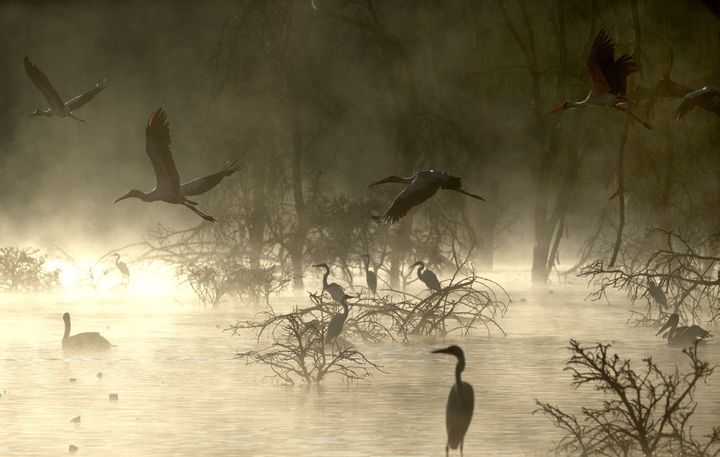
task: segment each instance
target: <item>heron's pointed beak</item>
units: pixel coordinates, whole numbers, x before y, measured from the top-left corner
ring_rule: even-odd
[[[113,204],[118,203],[118,202],[128,198],[130,197],[130,193],[128,193],[120,197],[115,200],[114,200]]]
[[[442,348],[444,349],[439,349],[431,351],[431,353],[439,353],[448,354],[452,354],[449,350],[449,348]]]
[[[31,118],[39,115],[40,114],[36,111],[35,111],[28,115],[28,118]]]
[[[390,176],[388,177],[380,180],[369,185],[368,184],[368,188],[378,185],[388,183],[408,183],[411,181],[408,179],[396,176]]]
[[[543,113],[543,117],[547,117],[551,115],[565,110],[566,109],[565,103],[562,103],[548,112],[547,111],[544,115]]]

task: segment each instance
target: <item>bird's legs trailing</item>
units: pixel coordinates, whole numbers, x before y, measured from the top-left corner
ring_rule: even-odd
[[[72,113],[68,113],[68,116],[75,120],[80,122],[85,123],[86,121],[76,116]]]
[[[215,218],[204,213],[190,204],[188,203],[183,203],[183,204],[194,212],[205,220],[206,220],[213,223],[217,222]]]
[[[456,189],[454,190],[465,195],[482,201],[486,201],[486,199],[480,196],[466,191],[462,189]]]
[[[641,123],[646,129],[650,130],[654,130],[654,127],[650,124],[643,120],[637,116],[631,111],[623,106],[617,105],[612,105],[612,107],[618,110],[627,114],[634,119]]]

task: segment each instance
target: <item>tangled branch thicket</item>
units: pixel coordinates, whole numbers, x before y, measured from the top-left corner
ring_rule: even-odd
[[[20,248],[11,246],[0,248],[0,290],[15,292],[39,292],[51,290],[60,287],[60,269],[48,269],[45,264],[46,256],[39,254],[39,250],[31,248]]]
[[[646,262],[638,263],[633,269],[615,268],[607,268],[603,260],[597,260],[582,268],[578,276],[589,278],[589,282],[597,288],[589,295],[594,299],[607,298],[607,289],[623,290],[633,303],[647,296],[647,304],[643,312],[632,311],[631,322],[635,325],[655,326],[665,321],[670,313],[677,313],[684,321],[701,322],[706,319],[711,325],[720,322],[720,277],[716,271],[720,262],[720,258],[707,252],[715,244],[714,239],[692,244],[679,234],[663,230],[653,229],[648,233],[648,237],[662,237],[663,245],[648,256]],[[647,295],[648,280],[652,280],[665,291],[669,304],[665,309]]]
[[[663,372],[651,358],[643,358],[643,370],[633,371],[629,360],[610,353],[610,345],[596,344],[590,348],[584,347],[575,340],[571,340],[569,349],[573,355],[565,362],[565,369],[572,373],[572,384],[576,389],[588,384],[605,394],[605,399],[599,407],[583,407],[581,417],[565,412],[558,406],[536,400],[537,410],[546,416],[565,432],[565,436],[556,444],[556,455],[603,456],[620,456],[642,455],[648,457],[680,456],[691,457],[712,457],[720,455],[720,427],[714,427],[703,440],[694,436],[690,420],[697,407],[694,397],[695,388],[699,382],[707,380],[714,370],[708,363],[698,359],[696,345],[683,351],[689,360],[690,371],[681,373],[677,367],[672,373]]]

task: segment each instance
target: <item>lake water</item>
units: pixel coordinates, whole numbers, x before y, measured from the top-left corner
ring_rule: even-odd
[[[569,337],[588,343],[613,341],[614,350],[639,362],[640,357],[651,355],[665,367],[687,363],[679,350],[671,349],[650,329],[627,328],[628,305],[584,301],[585,292],[577,289],[557,289],[553,291],[509,290],[514,300],[501,324],[508,336],[488,336],[480,329],[470,338],[426,339],[409,343],[355,344],[372,360],[382,365],[385,373],[377,373],[370,381],[350,384],[331,378],[320,388],[284,387],[264,378],[272,373],[266,367],[250,366],[233,358],[234,352],[258,346],[251,332],[236,338],[221,330],[234,320],[251,317],[258,309],[208,310],[191,303],[145,303],[134,300],[0,298],[0,392],[0,421],[4,428],[0,442],[0,456],[67,455],[70,443],[80,448],[77,455],[110,456],[193,456],[296,455],[311,456],[444,455],[444,410],[448,392],[453,382],[454,358],[428,351],[454,342],[464,347],[468,365],[462,377],[474,386],[476,397],[475,414],[465,441],[466,456],[531,456],[548,454],[559,433],[545,417],[533,414],[535,397],[576,411],[582,405],[593,405],[601,397],[589,387],[575,392],[569,385],[570,377],[562,369]],[[60,342],[63,330],[62,313],[68,311],[73,316],[73,333],[98,330],[116,346],[108,355],[63,357]],[[720,424],[720,372],[697,390],[698,407],[694,421],[701,432]],[[717,337],[699,350],[703,359],[720,364],[720,345]],[[289,305],[308,305],[304,298],[282,300]],[[118,393],[118,402],[108,402],[109,393]],[[68,422],[81,415],[80,424]]]

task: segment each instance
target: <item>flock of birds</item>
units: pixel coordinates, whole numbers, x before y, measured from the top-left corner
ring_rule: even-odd
[[[240,168],[236,161],[229,161],[221,171],[180,184],[180,178],[172,156],[170,131],[166,113],[159,108],[150,115],[146,128],[146,151],[154,170],[156,178],[155,188],[148,193],[133,188],[113,202],[136,198],[144,202],[160,201],[185,206],[206,221],[216,222],[215,218],[197,208],[198,203],[188,198],[206,193]],[[596,37],[586,61],[592,84],[590,92],[583,101],[565,101],[545,115],[595,105],[614,109],[632,117],[649,130],[654,127],[630,111],[626,96],[628,76],[639,69],[633,58],[626,54],[615,59],[615,46],[605,31],[601,30]],[[436,170],[417,171],[412,177],[390,176],[369,185],[369,187],[389,183],[398,183],[406,185],[382,216],[373,216],[378,222],[392,223],[399,221],[413,208],[433,197],[440,190],[454,191],[478,200],[486,199],[463,189],[461,178]],[[459,448],[462,456],[464,439],[473,415],[474,393],[472,386],[460,378],[465,366],[465,358],[461,347],[454,345],[433,352],[456,356],[455,381],[448,398],[446,410],[446,425],[448,437],[446,451]],[[26,73],[48,102],[48,108],[35,110],[30,116],[55,116],[86,122],[74,113],[109,86],[104,78],[89,91],[64,102],[45,74],[25,56],[24,63]],[[324,337],[325,344],[334,343],[341,334],[349,312],[348,296],[340,285],[328,282],[330,267],[324,263],[312,266],[324,269],[322,288],[343,308],[343,312],[332,316]],[[71,326],[70,315],[66,312],[63,316],[65,327],[62,343],[63,352],[105,351],[112,347],[109,341],[94,331],[70,336]],[[720,116],[720,89],[711,85],[687,94],[675,111],[674,117],[680,119],[699,106]],[[708,332],[696,325],[679,327],[679,316],[675,311],[657,334],[667,331],[664,336],[670,345],[687,345],[707,337]],[[436,275],[419,260],[411,268],[417,267],[417,277],[433,292],[440,291],[442,286]],[[370,267],[370,257],[364,255],[364,267],[368,288],[373,294],[377,294],[378,276]],[[667,300],[661,288],[649,278],[647,291],[661,306],[667,307]],[[116,253],[116,267],[129,278],[127,266]]]

